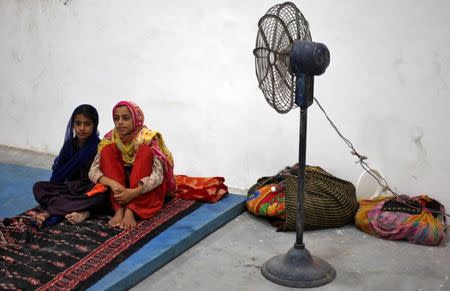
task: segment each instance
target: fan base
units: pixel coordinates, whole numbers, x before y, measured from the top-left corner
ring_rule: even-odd
[[[336,273],[332,266],[325,261],[319,258],[311,256],[310,252],[305,247],[295,247],[295,246],[289,250],[287,254],[273,257],[264,263],[261,270],[262,274],[269,280],[275,283],[286,286],[291,287],[307,288],[321,286],[326,284],[334,280]]]

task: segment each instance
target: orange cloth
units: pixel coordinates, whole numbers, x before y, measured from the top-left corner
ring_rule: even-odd
[[[107,191],[109,189],[105,185],[97,183],[90,191],[86,192],[86,195],[89,197],[91,197],[97,194],[103,193]]]
[[[175,178],[177,187],[175,192],[175,196],[183,199],[190,200],[196,200],[208,202],[212,203],[216,202],[228,193],[228,188],[224,183],[225,179],[222,177],[191,177],[184,175],[176,175]]]

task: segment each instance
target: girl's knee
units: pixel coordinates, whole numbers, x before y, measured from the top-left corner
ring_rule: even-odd
[[[140,159],[149,160],[153,160],[153,153],[151,148],[149,145],[141,144],[138,148],[136,155],[136,159],[142,160]]]
[[[116,145],[117,144],[109,144],[105,146],[104,146],[101,151],[100,153],[102,157],[117,157],[119,153],[119,151]]]
[[[115,168],[120,165],[121,167],[122,165],[122,157],[121,152],[120,152],[115,144],[110,144],[104,147],[103,147],[100,153],[100,167],[101,167],[103,171],[105,168],[109,168],[111,167]]]
[[[138,149],[137,153],[148,154],[152,154],[152,150],[150,146],[150,145],[145,144],[141,144],[138,148]]]
[[[32,190],[35,195],[39,192],[44,188],[45,182],[41,181],[38,182],[37,182],[33,185],[33,189]]]

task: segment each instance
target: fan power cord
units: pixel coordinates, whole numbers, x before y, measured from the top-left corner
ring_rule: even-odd
[[[386,179],[384,178],[371,168],[366,161],[368,156],[360,155],[351,142],[351,141],[344,137],[330,118],[324,109],[321,105],[317,98],[313,97],[315,101],[333,128],[339,136],[347,145],[351,149],[350,153],[359,159],[354,163],[359,163],[364,170],[373,177],[382,188],[384,192],[389,191],[398,199],[396,200],[405,205],[414,209],[423,210],[422,208],[411,205],[406,201],[404,200],[402,196],[398,194],[394,191],[392,189],[389,185]],[[446,216],[450,218],[450,215],[444,211],[438,211],[430,209],[426,210],[433,213],[442,214]]]

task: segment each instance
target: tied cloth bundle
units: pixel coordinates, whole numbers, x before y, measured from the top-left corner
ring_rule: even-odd
[[[355,217],[355,225],[362,231],[377,237],[389,240],[406,240],[413,243],[433,246],[441,243],[445,237],[445,216],[437,213],[445,213],[445,209],[443,205],[437,201],[425,195],[410,197],[405,195],[401,195],[397,197],[382,197],[375,199],[360,200],[360,207]]]

